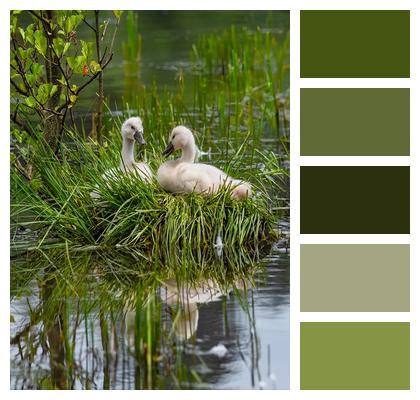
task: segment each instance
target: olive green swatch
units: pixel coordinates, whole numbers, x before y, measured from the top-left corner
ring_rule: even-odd
[[[359,390],[405,390],[410,388],[410,325],[406,322],[322,322],[318,323],[302,322],[300,330],[300,385],[301,389],[349,390],[354,389]]]
[[[406,166],[336,166],[330,167],[320,166],[302,166],[300,170],[300,233],[305,234],[410,234],[410,169]]]
[[[410,76],[410,12],[406,10],[303,10],[300,15],[300,74],[302,78],[405,78]]]
[[[300,248],[300,306],[302,312],[410,312],[410,250],[409,245],[403,244],[303,244]]]
[[[305,88],[300,91],[300,143],[302,156],[410,156],[410,90],[406,88],[367,88],[309,89]]]

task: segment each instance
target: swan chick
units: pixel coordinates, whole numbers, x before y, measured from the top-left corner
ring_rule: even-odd
[[[134,146],[135,142],[142,146],[147,144],[142,133],[144,132],[142,121],[139,117],[131,117],[124,122],[121,129],[122,137],[122,145],[120,170],[124,172],[137,172],[141,179],[147,182],[151,182],[152,174],[149,166],[143,162],[136,162],[134,158]]]
[[[140,179],[149,183],[152,181],[152,172],[147,163],[141,162],[136,162],[134,158],[134,146],[135,142],[142,146],[147,144],[143,135],[143,127],[142,120],[138,117],[131,117],[124,122],[121,129],[122,139],[121,162],[118,168],[109,169],[102,174],[102,178],[106,181],[113,179],[118,179],[121,173],[129,173],[136,172]],[[95,189],[90,194],[91,198],[98,199],[101,197],[100,193]]]
[[[169,137],[169,142],[163,153],[164,156],[168,156],[177,150],[181,150],[181,157],[175,160],[171,160],[164,163],[159,167],[157,174],[157,179],[162,188],[169,192],[176,193],[186,193],[195,192],[203,194],[212,194],[216,192],[223,186],[227,186],[232,188],[231,195],[232,199],[241,200],[251,196],[252,189],[250,184],[241,180],[234,179],[219,169],[213,166],[201,163],[194,163],[197,149],[192,132],[187,128],[183,126],[177,126],[172,131]]]

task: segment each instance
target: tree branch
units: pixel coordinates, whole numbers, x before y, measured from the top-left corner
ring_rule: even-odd
[[[50,23],[50,21],[49,21],[42,16],[42,14],[40,15],[38,15],[35,11],[31,10],[29,10],[29,13],[36,17],[38,19],[45,24],[49,25]]]
[[[94,27],[88,22],[87,21],[85,17],[82,18],[84,19],[82,19],[85,24],[91,29],[96,33],[94,34],[98,34],[98,32],[95,27]]]
[[[76,96],[79,95],[82,90],[86,88],[89,84],[93,82],[102,71],[99,71],[90,77],[88,81],[87,81],[77,89],[74,93]],[[57,108],[57,112],[61,111],[68,106],[71,102],[72,101],[68,100],[63,104]],[[112,59],[113,55],[113,53],[112,52],[106,62],[105,62],[102,66],[100,62],[101,68],[101,70],[105,69],[106,67]]]

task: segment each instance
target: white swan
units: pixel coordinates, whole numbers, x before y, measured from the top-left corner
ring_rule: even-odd
[[[152,173],[150,168],[147,163],[141,162],[136,162],[134,158],[134,145],[136,140],[141,145],[146,145],[143,135],[143,125],[141,119],[138,117],[131,117],[124,122],[121,129],[122,137],[122,141],[121,162],[118,169],[116,168],[105,171],[101,178],[107,179],[117,179],[121,173],[129,173],[136,172],[141,179],[146,182],[152,182]],[[99,192],[95,190],[90,193],[92,198],[100,198]]]
[[[183,193],[196,192],[206,194],[211,194],[216,192],[224,185],[232,187],[231,197],[236,200],[244,199],[250,196],[252,192],[251,185],[246,182],[232,178],[214,166],[200,163],[194,163],[196,152],[196,147],[194,138],[192,132],[187,128],[183,126],[177,126],[172,131],[169,138],[169,143],[163,153],[166,157],[176,150],[181,150],[182,154],[179,159],[167,161],[160,166],[157,173],[157,179],[160,185],[167,191],[175,193]]]
[[[152,173],[150,168],[145,162],[136,162],[134,158],[134,144],[136,140],[141,145],[146,145],[143,135],[143,125],[141,119],[138,117],[131,117],[124,122],[121,129],[122,135],[122,149],[121,153],[122,159],[120,165],[120,170],[124,172],[137,172],[140,178],[145,181],[150,182],[152,179]]]

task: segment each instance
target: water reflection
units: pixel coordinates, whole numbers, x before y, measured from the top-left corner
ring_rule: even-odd
[[[110,258],[107,254],[54,252],[13,260],[11,313],[11,387],[15,389],[45,389],[50,388],[73,389],[218,388],[289,388],[289,313],[288,254],[272,253],[261,262],[258,254],[231,252],[225,250],[222,258],[201,254],[194,260],[173,256],[170,263],[152,256],[146,260],[136,260],[124,253]]]
[[[198,304],[209,303],[207,302],[214,301],[222,296],[223,292],[214,281],[209,280],[201,282],[191,286],[184,282],[177,283],[174,279],[165,281],[160,291],[161,300],[168,306],[173,320],[172,329],[177,339],[182,340],[190,339],[197,331],[199,315]],[[176,314],[173,310],[177,310]]]

